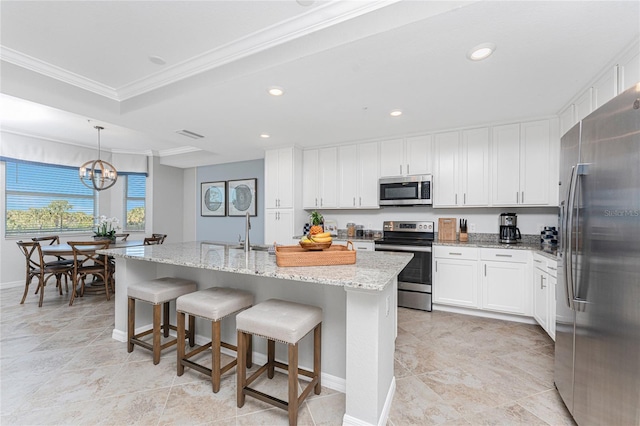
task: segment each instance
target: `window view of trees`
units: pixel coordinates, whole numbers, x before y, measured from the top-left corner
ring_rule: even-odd
[[[140,230],[144,231],[145,225],[145,207],[137,207],[127,211],[126,226],[126,230]]]
[[[88,230],[92,229],[94,225],[94,217],[84,212],[72,212],[73,206],[66,200],[57,200],[51,202],[48,206],[38,208],[32,207],[25,210],[7,210],[6,225],[6,230],[7,234],[14,234],[28,232],[41,232],[54,231],[58,232]]]

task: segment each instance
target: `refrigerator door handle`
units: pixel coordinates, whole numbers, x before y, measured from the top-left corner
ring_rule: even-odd
[[[571,239],[573,228],[573,220],[574,196],[576,176],[575,177],[576,166],[572,166],[567,197],[568,203],[565,213],[565,218],[563,241],[563,250],[564,273],[563,275],[564,279],[565,295],[567,304],[570,309],[574,310],[573,301],[574,297],[573,286],[572,243]]]

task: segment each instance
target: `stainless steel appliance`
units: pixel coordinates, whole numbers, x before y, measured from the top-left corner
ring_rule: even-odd
[[[432,311],[432,243],[434,239],[434,222],[424,221],[405,222],[391,221],[385,221],[383,225],[383,239],[375,241],[375,251],[408,252],[414,253],[414,257],[398,276],[398,306],[429,311]]]
[[[561,193],[559,220],[561,226],[558,270],[555,361],[555,384],[565,404],[579,425],[640,425],[640,124],[640,83],[591,113],[563,137],[561,143],[560,189]]]
[[[511,244],[516,243],[522,238],[520,231],[517,227],[517,215],[514,213],[502,213],[500,216],[500,227],[499,225],[500,241],[502,243]]]
[[[432,175],[412,175],[408,176],[403,176],[384,178],[379,178],[379,206],[399,206],[428,205],[432,205]]]

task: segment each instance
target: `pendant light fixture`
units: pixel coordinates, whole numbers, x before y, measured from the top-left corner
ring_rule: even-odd
[[[98,159],[84,163],[79,169],[79,176],[82,183],[89,188],[99,191],[112,187],[117,182],[117,171],[113,165],[105,161],[101,160],[100,156],[101,152],[100,141],[100,131],[104,129],[103,127],[99,126],[93,126],[98,132]]]

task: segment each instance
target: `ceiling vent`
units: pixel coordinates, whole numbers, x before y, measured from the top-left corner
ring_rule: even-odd
[[[182,129],[184,130],[179,130],[175,132],[178,134],[188,137],[192,139],[199,139],[204,138],[204,136],[188,130]]]

